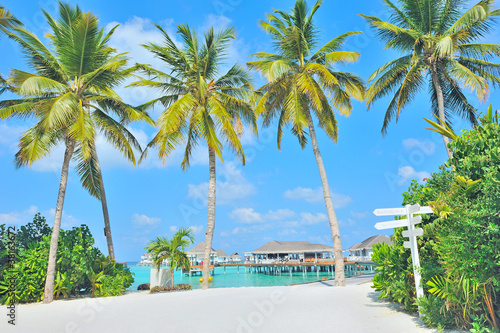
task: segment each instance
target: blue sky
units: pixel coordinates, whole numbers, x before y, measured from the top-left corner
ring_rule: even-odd
[[[310,145],[303,150],[289,131],[284,134],[281,152],[276,148],[276,129],[272,127],[260,130],[259,139],[245,133],[242,138],[248,162],[244,167],[229,153],[224,154],[224,163],[217,163],[217,195],[216,224],[213,247],[228,253],[250,251],[271,240],[303,240],[332,244],[316,163]],[[339,139],[336,145],[318,130],[320,147],[328,175],[345,248],[378,233],[391,234],[390,230],[379,232],[372,226],[382,220],[371,213],[376,208],[401,206],[403,193],[413,178],[421,180],[436,170],[446,157],[442,139],[428,130],[423,117],[429,117],[429,99],[425,90],[404,110],[398,123],[392,123],[386,136],[382,137],[380,130],[388,100],[379,100],[369,113],[363,103],[355,102],[352,115],[348,118],[339,115]],[[151,152],[146,162],[135,168],[100,139],[97,146],[102,165],[117,259],[121,261],[138,261],[148,241],[159,235],[171,236],[178,227],[193,227],[197,242],[204,240],[206,220],[206,197],[208,177],[208,155],[206,145],[194,151],[191,169],[185,172],[180,169],[182,150],[176,151],[164,166]],[[138,45],[148,41],[158,41],[160,36],[153,23],[159,23],[168,31],[173,33],[177,24],[187,23],[200,32],[211,26],[234,25],[239,36],[232,44],[227,62],[244,64],[254,52],[272,50],[270,38],[256,25],[272,8],[287,9],[295,3],[290,0],[268,1],[218,0],[185,2],[176,0],[110,1],[84,0],[78,2],[82,9],[96,13],[107,30],[120,23],[110,43],[121,52],[128,52],[133,61],[163,66]],[[57,147],[52,155],[28,168],[16,169],[12,163],[19,135],[31,125],[27,122],[10,120],[0,122],[0,172],[2,176],[2,190],[0,194],[0,223],[19,225],[30,221],[36,212],[41,212],[52,226],[58,189],[63,149]],[[361,0],[352,7],[352,2],[327,0],[315,16],[321,31],[321,44],[345,32],[355,30],[365,32],[349,40],[345,49],[362,53],[360,62],[341,69],[367,78],[377,68],[398,54],[383,49],[383,45],[375,38],[358,13],[387,17],[381,1]],[[76,173],[70,172],[63,217],[63,229],[83,224],[89,225],[101,250],[107,254],[100,203],[83,190]],[[33,1],[1,0],[3,4],[40,37],[49,30],[40,11],[41,6],[56,17],[57,2],[50,0]],[[6,76],[11,68],[27,70],[17,46],[3,36],[0,42],[0,73]],[[119,93],[128,103],[139,104],[152,98],[152,93],[146,90],[119,88]],[[142,123],[134,123],[130,127],[143,146],[153,137],[154,129]],[[480,103],[470,94],[470,102],[482,111],[491,103],[497,108],[500,103],[497,90],[492,89],[488,101]],[[457,131],[468,127],[460,118],[453,122]],[[255,85],[263,84],[262,79],[255,73]],[[498,37],[491,36],[489,40],[499,43]]]

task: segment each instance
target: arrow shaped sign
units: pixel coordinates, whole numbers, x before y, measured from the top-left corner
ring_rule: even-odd
[[[423,206],[425,207],[421,207],[419,211],[418,210],[417,214],[432,214],[434,213],[430,206]]]
[[[415,236],[422,236],[423,234],[423,229],[420,228],[412,230],[412,235]],[[409,230],[404,230],[402,233],[403,237],[410,237],[410,233]]]
[[[407,219],[404,219],[400,220],[396,220],[384,222],[380,222],[374,225],[377,230],[380,230],[392,228],[404,227],[408,227],[408,221]],[[422,219],[420,216],[416,216],[418,217],[412,217],[410,222],[414,225],[421,223]]]
[[[406,215],[406,208],[383,208],[379,209],[375,209],[373,213],[374,215],[379,216],[387,216]]]

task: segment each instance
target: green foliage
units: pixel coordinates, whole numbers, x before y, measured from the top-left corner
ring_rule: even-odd
[[[465,1],[419,0],[401,0],[396,3],[386,0],[385,4],[391,15],[387,21],[374,16],[361,15],[385,44],[387,48],[400,52],[401,57],[390,61],[376,70],[369,79],[371,84],[367,91],[367,104],[370,109],[376,101],[390,95],[391,99],[386,112],[381,132],[386,133],[390,122],[398,119],[404,108],[419,95],[420,91],[428,87],[431,99],[431,109],[433,116],[440,119],[442,124],[449,123],[452,114],[462,117],[474,125],[477,124],[477,111],[469,102],[465,93],[466,87],[475,92],[479,100],[484,100],[489,91],[491,85],[496,86],[499,81],[499,65],[491,60],[499,56],[500,45],[482,42],[487,32],[493,32],[499,11],[493,9],[493,0],[483,0],[464,12]],[[445,126],[440,129],[448,132]]]
[[[16,236],[17,247],[24,248],[28,248],[29,244],[33,242],[40,242],[43,237],[51,234],[51,229],[47,223],[45,217],[41,216],[38,212],[34,217],[32,221],[23,226],[21,226]]]
[[[430,205],[436,214],[424,216],[421,226],[424,230],[424,236],[418,239],[423,287],[434,297],[438,297],[441,301],[436,300],[430,296],[417,302],[427,315],[439,308],[443,321],[429,314],[428,323],[436,327],[448,327],[450,320],[456,327],[469,329],[474,324],[479,332],[480,321],[486,321],[488,326],[497,329],[499,324],[500,306],[500,180],[500,127],[498,115],[490,108],[474,129],[464,131],[451,142],[450,147],[454,158],[446,163],[452,169],[446,169],[443,165],[424,185],[413,181],[408,191],[403,194],[405,204]],[[375,247],[373,258],[380,266],[380,277],[374,277],[374,285],[382,292],[380,297],[390,297],[397,301],[411,297],[409,293],[396,299],[394,295],[403,291],[405,283],[411,283],[411,277],[406,274],[412,269],[410,260],[400,267],[401,260],[395,253],[409,251],[403,248],[402,228],[398,228],[393,235],[394,247],[391,251],[381,247]],[[445,306],[439,306],[443,301]],[[479,322],[473,318],[480,318]]]
[[[195,238],[192,229],[188,228],[180,228],[173,236],[170,240],[165,237],[157,237],[154,241],[149,242],[145,249],[150,253],[151,253],[154,266],[159,270],[162,264],[163,260],[168,260],[168,266],[173,270],[181,268],[190,269],[190,261],[185,251],[189,245],[193,244]],[[173,283],[173,272],[172,274],[172,285]]]
[[[389,298],[395,302],[403,304],[408,311],[413,312],[416,308],[414,304],[415,290],[414,286],[410,282],[409,277],[413,275],[412,271],[408,269],[407,260],[408,262],[408,253],[401,248],[393,245],[388,245],[384,243],[374,245],[373,251],[372,260],[378,264],[376,268],[377,273],[373,279],[373,288],[377,291],[381,291],[379,298]]]
[[[91,293],[91,296],[113,296],[120,295],[126,288],[130,287],[134,280],[130,271],[102,254],[94,245],[94,240],[87,225],[83,225],[69,230],[61,230],[58,245],[57,259],[54,292],[55,298],[63,297],[67,298],[75,295]],[[48,262],[48,255],[50,244],[50,227],[47,234],[47,226],[44,218],[37,214],[33,221],[22,227],[18,232],[19,237],[16,242],[16,260],[13,267],[6,267],[0,277],[0,292],[1,302],[5,304],[14,301],[20,303],[37,302],[42,300]],[[0,231],[5,230],[5,226],[0,224]],[[9,287],[15,292],[9,294]]]
[[[445,299],[432,295],[425,295],[417,300],[417,304],[420,308],[420,312],[424,315],[422,319],[427,326],[436,328],[440,331],[451,328],[455,327],[455,323],[451,313],[446,310]]]

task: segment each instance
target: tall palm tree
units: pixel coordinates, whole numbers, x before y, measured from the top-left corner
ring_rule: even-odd
[[[166,73],[146,65],[137,65],[150,77],[136,82],[131,86],[145,86],[158,89],[163,95],[139,107],[145,109],[159,104],[164,110],[157,121],[158,132],[144,151],[143,158],[147,153],[147,148],[156,147],[159,155],[164,161],[176,147],[182,144],[184,148],[184,158],[181,165],[184,170],[188,169],[192,150],[203,141],[208,145],[209,165],[208,209],[202,289],[208,289],[209,267],[215,221],[216,170],[216,155],[222,162],[223,142],[231,149],[244,164],[245,158],[239,135],[243,130],[244,123],[248,124],[256,134],[257,129],[255,116],[249,100],[252,95],[252,89],[249,73],[239,66],[235,65],[219,78],[221,64],[227,51],[229,41],[235,37],[233,28],[226,28],[216,32],[212,29],[206,31],[203,41],[199,40],[197,34],[186,25],[179,25],[176,29],[184,44],[179,48],[161,27],[157,26],[163,35],[162,44],[149,43],[143,46],[158,58],[164,61],[171,74]]]
[[[337,65],[356,61],[360,55],[354,52],[342,51],[342,47],[347,38],[360,32],[348,32],[333,39],[313,53],[319,36],[312,17],[322,4],[321,0],[316,2],[309,12],[305,1],[297,0],[290,14],[280,10],[274,10],[274,14],[267,14],[267,21],[259,21],[260,26],[272,36],[277,54],[262,52],[254,54],[259,60],[246,63],[250,68],[258,70],[269,82],[260,89],[262,96],[256,107],[256,114],[263,116],[263,126],[268,127],[275,118],[278,118],[277,146],[281,150],[281,140],[284,126],[291,125],[291,131],[297,137],[302,148],[306,147],[307,139],[306,127],[308,129],[315,158],[318,166],[333,242],[335,258],[335,286],[345,286],[344,264],[339,227],[331,197],[329,185],[318,143],[312,116],[315,115],[320,126],[330,138],[336,142],[338,133],[334,110],[338,110],[345,115],[349,115],[352,109],[351,98],[363,100],[364,86],[362,79],[350,73],[336,71]]]
[[[52,31],[47,35],[52,45],[51,49],[47,48],[37,36],[25,28],[17,27],[8,32],[9,37],[19,43],[34,73],[17,70],[12,70],[11,77],[7,79],[8,87],[22,98],[0,101],[0,119],[18,117],[22,118],[33,117],[37,123],[22,135],[15,161],[17,167],[31,164],[48,155],[58,143],[64,143],[66,147],[65,151],[50,247],[48,267],[43,302],[48,303],[53,300],[54,278],[58,241],[70,161],[73,157],[78,163],[76,169],[80,176],[83,185],[91,194],[105,203],[104,191],[100,166],[95,145],[96,134],[99,130],[112,145],[122,152],[125,157],[135,163],[133,147],[140,150],[140,146],[125,126],[130,121],[147,118],[144,114],[125,103],[112,89],[131,74],[131,69],[126,69],[127,57],[106,45],[114,30],[113,28],[107,35],[99,26],[98,18],[91,13],[83,13],[78,6],[74,7],[59,2],[60,19],[56,21],[47,12],[43,12]],[[120,118],[119,122],[111,117],[110,113]]]
[[[190,269],[190,261],[185,251],[187,247],[193,244],[195,239],[192,229],[188,228],[180,228],[173,236],[171,240],[160,236],[148,243],[145,249],[152,255],[153,263],[155,267],[159,270],[164,259],[165,261],[166,259],[171,270],[172,286],[174,286],[174,270],[181,268]]]
[[[370,109],[375,101],[395,91],[385,114],[382,130],[384,135],[390,122],[394,118],[398,120],[401,110],[416,97],[426,82],[431,96],[432,113],[443,122],[450,123],[452,113],[467,119],[473,126],[477,123],[475,107],[471,106],[462,89],[467,88],[475,91],[479,100],[484,100],[489,91],[489,84],[498,85],[500,81],[500,65],[489,61],[494,57],[500,55],[500,45],[479,42],[485,35],[493,31],[495,19],[500,14],[500,10],[492,10],[493,0],[482,0],[464,13],[462,9],[468,1],[464,0],[399,0],[397,6],[388,0],[383,0],[392,14],[388,23],[377,17],[362,15],[377,33],[379,38],[386,43],[386,47],[401,52],[403,56],[384,64],[370,76],[371,85],[367,91],[367,104]],[[450,159],[452,154],[447,148],[449,138],[442,136]]]

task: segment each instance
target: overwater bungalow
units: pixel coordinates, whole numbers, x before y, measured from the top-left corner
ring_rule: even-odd
[[[253,251],[245,252],[245,262],[256,263],[290,262],[315,262],[333,260],[334,256],[332,247],[321,244],[313,244],[307,241],[275,241],[273,240]]]
[[[228,258],[229,262],[239,262],[243,261],[243,258],[236,252],[235,252]]]
[[[206,242],[202,241],[186,252],[191,263],[191,265],[201,265],[201,264],[204,259],[205,247],[205,243]],[[212,266],[215,262],[215,258],[217,257],[217,253],[212,247],[211,252],[211,256],[210,263]]]
[[[201,263],[204,259],[205,247],[205,242],[203,241],[193,247],[193,248],[186,252],[191,263],[191,265],[201,265]],[[227,263],[229,258],[228,254],[223,250],[216,250],[212,248],[211,254],[210,265],[218,264]]]
[[[347,258],[347,260],[352,261],[371,261],[371,257],[373,253],[373,245],[380,243],[385,243],[392,246],[392,241],[388,236],[382,235],[376,235],[370,237],[363,241],[359,243],[357,243],[352,246],[347,250],[351,253]]]
[[[220,264],[229,262],[228,261],[229,257],[224,250],[215,250],[217,256],[216,258],[216,262]]]

